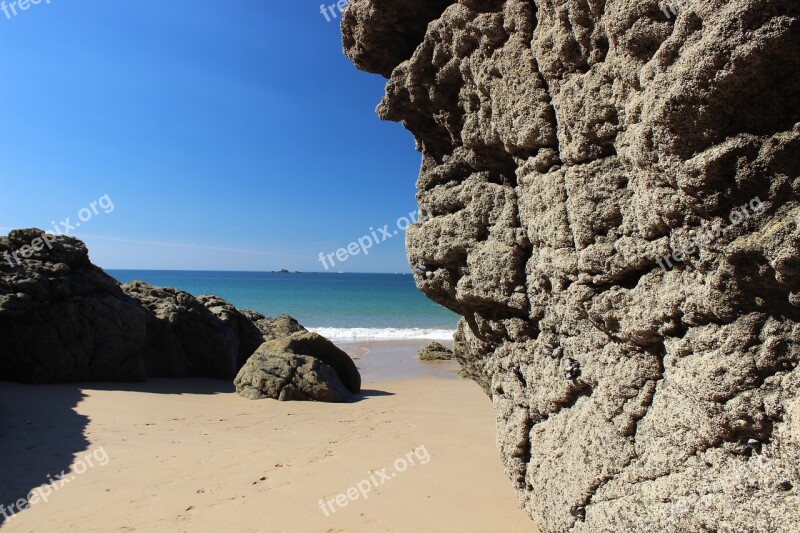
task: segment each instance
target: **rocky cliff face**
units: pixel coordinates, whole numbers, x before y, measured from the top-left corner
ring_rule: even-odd
[[[800,531],[800,148],[800,5],[794,0],[688,0],[662,4],[652,0],[464,0],[447,2],[352,0],[342,22],[346,53],[363,69],[390,77],[378,116],[401,122],[415,135],[423,160],[417,186],[419,206],[433,216],[408,230],[408,254],[420,287],[429,297],[463,315],[456,338],[457,356],[468,374],[484,387],[496,407],[499,450],[522,504],[543,531]],[[392,39],[403,44],[388,51]]]

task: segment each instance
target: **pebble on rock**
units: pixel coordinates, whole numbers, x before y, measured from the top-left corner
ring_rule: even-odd
[[[571,515],[580,521],[584,521],[586,517],[586,511],[584,507],[576,507],[571,511]]]

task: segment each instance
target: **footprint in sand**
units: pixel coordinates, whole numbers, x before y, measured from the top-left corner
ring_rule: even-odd
[[[364,519],[367,524],[373,525],[373,526],[378,524],[378,520],[373,516],[368,514],[369,513],[363,513],[360,515],[362,519]]]
[[[323,460],[327,458],[334,457],[336,454],[334,450],[330,448],[327,448],[324,455],[322,456],[316,456],[312,457],[309,461],[309,464],[313,464]]]
[[[181,514],[176,517],[178,524],[179,528],[186,523],[192,521],[191,511],[194,511],[194,506],[189,506],[185,511],[186,514]],[[185,531],[182,528],[181,531]]]

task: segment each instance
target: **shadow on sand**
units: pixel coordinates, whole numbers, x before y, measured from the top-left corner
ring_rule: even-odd
[[[394,396],[396,394],[391,392],[371,389],[362,389],[355,402],[365,401],[371,398],[376,397]]]
[[[153,379],[143,383],[97,383],[50,385],[25,385],[0,381],[0,474],[0,528],[18,512],[27,508],[27,500],[32,489],[47,484],[62,472],[68,472],[75,461],[90,453],[85,431],[90,418],[77,413],[76,407],[86,396],[83,391],[99,390],[108,391],[127,391],[157,394],[222,394],[235,392],[233,384],[228,380],[202,379]]]
[[[90,453],[86,430],[90,418],[78,413],[76,408],[89,391],[122,391],[155,394],[173,394],[206,395],[235,393],[235,386],[228,380],[190,378],[186,379],[152,379],[142,383],[93,383],[46,385],[26,385],[0,381],[0,491],[0,528],[14,515],[27,508],[27,500],[32,490],[50,482],[63,472],[68,472],[75,461]],[[378,397],[393,396],[391,392],[365,388],[357,398],[356,403]]]
[[[63,472],[68,472],[75,461],[90,453],[86,430],[90,418],[77,412],[76,407],[86,396],[85,391],[123,391],[156,394],[173,394],[206,395],[235,393],[235,386],[228,380],[189,378],[185,379],[152,379],[142,383],[91,383],[48,385],[26,385],[0,381],[0,490],[0,528],[17,513],[27,508],[27,500],[32,490],[49,483]],[[391,392],[365,388],[357,397],[356,403],[378,397],[393,396]]]
[[[49,483],[48,475],[53,478],[70,467],[76,454],[87,449],[89,443],[84,436],[84,431],[89,419],[73,410],[85,395],[74,385],[36,386],[0,382],[0,440],[2,451],[0,455],[0,505],[5,506],[0,509],[0,527],[16,513],[27,508],[27,496],[33,488]]]

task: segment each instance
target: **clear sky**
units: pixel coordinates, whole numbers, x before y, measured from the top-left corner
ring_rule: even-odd
[[[87,218],[69,233],[87,241],[93,261],[104,268],[229,270],[324,270],[318,253],[329,254],[376,229],[388,223],[393,237],[331,268],[351,272],[407,272],[402,231],[394,237],[397,219],[416,209],[414,184],[421,160],[410,135],[398,124],[381,122],[373,112],[384,90],[385,79],[357,71],[342,53],[338,19],[327,23],[318,0],[211,0],[173,1],[43,0],[23,11],[5,1],[8,15],[0,11],[0,228],[4,236],[11,228],[36,227],[46,230],[70,217],[69,226]]]

